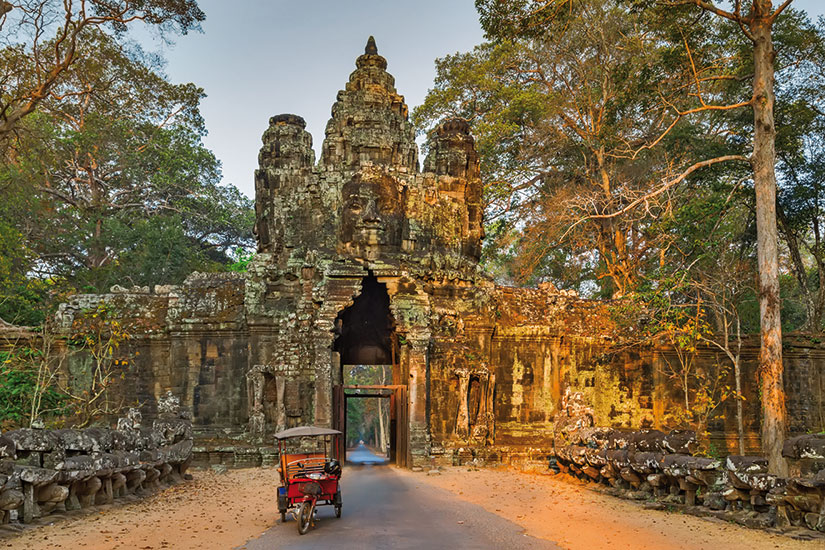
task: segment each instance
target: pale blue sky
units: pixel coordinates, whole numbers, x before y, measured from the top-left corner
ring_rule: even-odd
[[[202,34],[194,33],[178,38],[171,48],[157,42],[145,44],[148,49],[162,52],[168,61],[167,74],[175,82],[195,82],[208,94],[201,106],[209,133],[204,142],[223,163],[224,183],[233,183],[248,196],[254,197],[253,176],[262,135],[272,115],[292,112],[305,118],[317,152],[338,90],[344,86],[370,34],[375,36],[379,51],[388,61],[388,71],[396,77],[396,86],[411,108],[421,103],[433,81],[435,58],[459,51],[467,51],[483,39],[473,0],[238,0],[234,1],[198,0],[207,15]],[[825,14],[825,0],[795,0],[794,7],[807,10],[814,16]]]

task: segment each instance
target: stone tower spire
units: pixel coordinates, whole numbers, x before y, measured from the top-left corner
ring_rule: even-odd
[[[377,55],[378,53],[377,45],[376,45],[374,37],[370,36],[368,40],[367,44],[365,48],[365,55]]]
[[[351,74],[345,89],[338,93],[337,100],[332,107],[332,117],[327,124],[322,152],[321,165],[328,170],[357,170],[365,164],[383,165],[410,172],[416,172],[418,151],[414,140],[415,132],[408,118],[408,108],[403,98],[395,89],[393,76],[386,71],[388,61],[379,54],[374,38],[370,35],[363,54],[356,59],[356,70]]]
[[[318,209],[317,186],[312,186],[312,172],[314,165],[314,154],[311,135],[305,130],[305,120],[299,116],[291,114],[282,114],[272,117],[262,138],[263,144],[259,154],[259,168],[255,172],[255,191],[256,223],[254,228],[258,243],[258,251],[280,254],[283,250],[309,244],[313,237],[314,210]]]

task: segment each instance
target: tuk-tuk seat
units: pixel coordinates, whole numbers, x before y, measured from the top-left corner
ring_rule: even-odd
[[[301,476],[313,473],[324,474],[324,469],[327,459],[324,453],[306,453],[304,454],[291,454],[285,456],[286,462],[286,478],[290,480],[300,475]]]

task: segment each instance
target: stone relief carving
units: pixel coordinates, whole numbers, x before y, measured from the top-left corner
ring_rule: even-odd
[[[395,179],[387,175],[370,171],[365,169],[344,185],[342,191],[342,207],[341,224],[339,236],[342,252],[368,259],[376,259],[381,251],[397,250],[400,245],[402,222],[404,218],[403,206]]]
[[[287,427],[287,409],[285,395],[286,379],[282,368],[271,365],[255,365],[246,373],[249,414],[249,420],[247,428],[247,435],[253,439],[262,439],[266,434],[267,419],[264,410],[269,404],[270,411],[274,405],[275,417],[270,419],[275,432],[281,431]],[[267,403],[267,395],[265,391],[268,377],[275,383],[275,398],[274,403]]]
[[[117,430],[127,432],[139,432],[141,427],[142,415],[138,408],[129,408],[125,416],[117,419]]]
[[[491,372],[486,362],[481,359],[474,358],[464,350],[460,353],[451,353],[450,361],[453,375],[458,378],[458,387],[459,403],[453,435],[458,438],[475,444],[492,445],[495,437],[494,393],[495,383],[495,374]],[[477,390],[472,409],[470,405],[471,387],[474,383]]]

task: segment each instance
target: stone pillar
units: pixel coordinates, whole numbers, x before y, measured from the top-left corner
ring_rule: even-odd
[[[33,483],[23,482],[23,492],[24,496],[23,509],[23,522],[26,524],[32,523],[33,519],[40,516],[39,508],[35,496],[34,487]]]
[[[266,423],[263,400],[264,395],[265,375],[263,371],[264,367],[260,365],[256,365],[246,374],[247,390],[247,412],[248,418],[247,429],[247,433],[250,438],[254,440],[260,440],[265,436],[266,428]]]
[[[468,368],[456,368],[455,373],[458,379],[459,405],[454,432],[455,435],[462,439],[466,439],[469,433],[469,420],[468,399],[470,376]]]
[[[331,361],[332,375],[333,385],[339,385],[343,384],[343,376],[341,362],[341,357],[339,352],[333,351],[331,354]]]
[[[275,421],[276,425],[276,433],[286,429],[287,425],[287,418],[285,400],[286,377],[282,375],[277,375],[275,378],[277,402],[276,409],[276,417]]]
[[[490,373],[487,382],[487,392],[486,415],[488,423],[487,428],[488,428],[487,435],[487,445],[493,445],[495,441],[495,422],[494,399],[494,394],[496,377],[494,373]]]
[[[316,336],[315,353],[315,378],[314,423],[316,426],[332,428],[332,364],[330,351],[331,345],[331,329]]]
[[[421,337],[408,339],[410,345],[407,354],[409,378],[409,424],[410,452],[412,460],[411,466],[422,465],[429,454],[430,448],[430,437],[426,406],[427,393],[428,348],[429,339]]]

